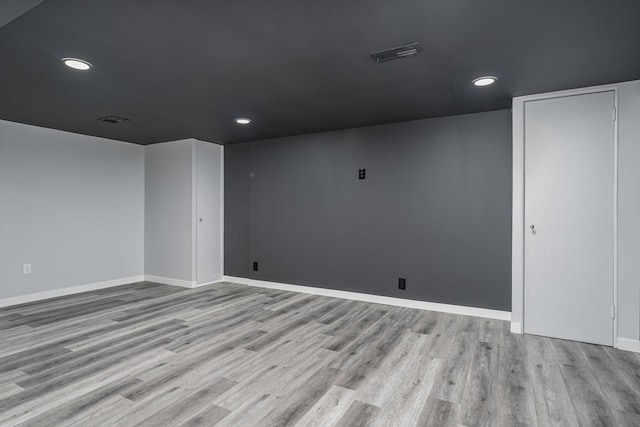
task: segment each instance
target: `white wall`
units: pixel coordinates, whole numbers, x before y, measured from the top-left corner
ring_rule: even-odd
[[[45,292],[99,282],[139,277],[143,274],[144,234],[144,147],[116,141],[8,122],[0,120],[0,300],[23,295]],[[32,275],[22,275],[23,263],[32,263]]]
[[[150,145],[146,147],[145,182],[145,275],[147,280],[187,287],[193,287],[222,279],[222,236],[223,146],[190,139]],[[198,218],[203,218],[204,222],[200,223]]]
[[[617,245],[617,296],[616,300],[617,312],[617,347],[640,351],[640,81],[622,83],[602,86],[598,89],[616,89],[618,94],[618,193],[617,216],[618,222]],[[522,102],[535,96],[514,98],[513,113],[514,147],[513,246],[512,330],[521,331],[523,312],[523,267],[522,232],[524,225],[522,219],[523,197],[523,150],[523,117]],[[568,95],[579,93],[583,90],[572,90],[559,93]]]
[[[193,257],[194,253],[194,198],[192,193],[194,188],[193,158],[194,140],[189,139],[177,141],[155,144],[146,147],[145,182],[145,271],[146,275],[191,282],[195,280]]]
[[[640,341],[640,81],[621,83],[619,93],[619,130],[618,185],[618,318],[618,338]]]
[[[224,210],[224,146],[201,141],[196,142],[196,208],[197,214],[194,219],[196,226],[196,280],[199,285],[221,280],[223,275],[223,260],[224,246],[223,242],[224,226],[223,222]]]

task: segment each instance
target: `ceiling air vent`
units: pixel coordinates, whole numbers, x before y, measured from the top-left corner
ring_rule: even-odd
[[[130,121],[130,119],[122,117],[116,116],[107,116],[100,118],[97,120],[113,124],[117,124]]]
[[[418,43],[411,43],[405,45],[389,49],[383,51],[375,52],[370,54],[373,59],[378,63],[388,62],[387,61],[409,57],[416,56],[421,50]]]

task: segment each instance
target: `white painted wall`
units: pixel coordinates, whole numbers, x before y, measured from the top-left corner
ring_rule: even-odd
[[[195,280],[194,263],[194,207],[193,198],[194,181],[193,156],[195,139],[184,140],[155,144],[146,147],[145,176],[146,185],[144,194],[145,208],[145,275],[188,282],[189,285]]]
[[[0,121],[0,306],[20,303],[72,293],[148,279],[181,286],[197,286],[197,236],[212,248],[222,248],[222,147],[191,139],[143,147],[138,145],[4,121]],[[198,232],[196,221],[198,189],[202,197],[211,196],[220,200],[219,215],[209,214],[217,226],[207,228],[211,233]],[[221,270],[222,254],[220,250],[202,259],[201,263],[210,261]],[[197,186],[197,167],[209,170],[201,176],[218,176],[217,180],[204,180]],[[198,146],[203,153],[215,152],[216,156],[197,159]],[[23,276],[23,264],[32,264],[32,274]]]
[[[224,226],[223,222],[224,210],[224,150],[223,146],[197,140],[196,147],[196,215],[194,219],[196,226],[196,279],[199,285],[221,280],[223,275],[223,259],[224,247],[223,240]]]
[[[222,189],[222,159],[223,147],[193,139],[188,139],[151,145],[146,147],[145,179],[145,275],[147,279],[164,283],[188,287],[193,287],[222,278]],[[209,217],[205,227],[199,227],[199,203],[202,216]],[[212,269],[203,268],[203,263],[211,262],[220,273],[211,275]],[[212,208],[213,199],[218,199],[218,208],[216,212]],[[207,273],[206,279],[199,279],[198,271]],[[207,249],[205,256],[198,257],[199,250]],[[220,179],[208,179],[216,176]]]
[[[145,276],[147,280],[187,287],[193,287],[222,279],[222,242],[223,146],[190,139],[150,145],[146,147],[145,180]],[[207,222],[200,226],[199,217],[204,217]],[[205,252],[198,257],[199,251]]]
[[[144,147],[127,143],[9,122],[0,121],[0,300],[20,296],[103,282],[142,276],[144,255]],[[23,263],[32,263],[32,275],[22,275]]]
[[[559,92],[554,95],[571,95],[591,90],[614,89],[618,94],[618,155],[617,250],[617,320],[617,347],[640,350],[640,80],[604,86]],[[548,96],[547,94],[514,98],[513,108],[514,156],[513,230],[512,331],[521,331],[523,315],[523,272],[522,231],[525,225],[522,218],[523,198],[523,104],[525,100]]]
[[[621,83],[619,93],[619,106],[618,117],[619,121],[618,188],[618,295],[617,301],[618,309],[617,318],[619,339],[640,340],[640,81]]]

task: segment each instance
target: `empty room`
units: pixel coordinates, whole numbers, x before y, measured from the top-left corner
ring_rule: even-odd
[[[322,427],[499,426],[640,426],[640,2],[636,0],[349,0],[247,0],[225,1],[183,0],[0,0],[0,426],[311,426]]]

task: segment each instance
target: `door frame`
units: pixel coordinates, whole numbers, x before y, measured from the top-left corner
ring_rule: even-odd
[[[198,182],[198,147],[204,144],[213,144],[195,139],[191,139],[192,143],[192,160],[191,164],[192,182],[192,248],[192,281],[195,287],[203,286],[223,281],[224,271],[224,216],[225,210],[224,203],[225,197],[224,192],[225,188],[224,179],[224,157],[225,151],[223,145],[217,144],[220,148],[220,201],[220,221],[219,225],[220,243],[220,264],[221,278],[211,281],[204,281],[199,279],[198,274]]]
[[[512,110],[513,116],[513,182],[512,217],[512,302],[511,333],[523,334],[524,328],[524,315],[525,305],[524,296],[525,276],[524,272],[525,242],[525,208],[524,204],[525,186],[525,125],[524,118],[526,102],[612,91],[614,95],[615,120],[614,125],[614,191],[613,222],[612,226],[613,234],[613,301],[615,309],[615,316],[613,320],[613,346],[617,349],[618,312],[618,190],[619,100],[619,85],[615,84],[605,85],[524,96],[513,98]]]

